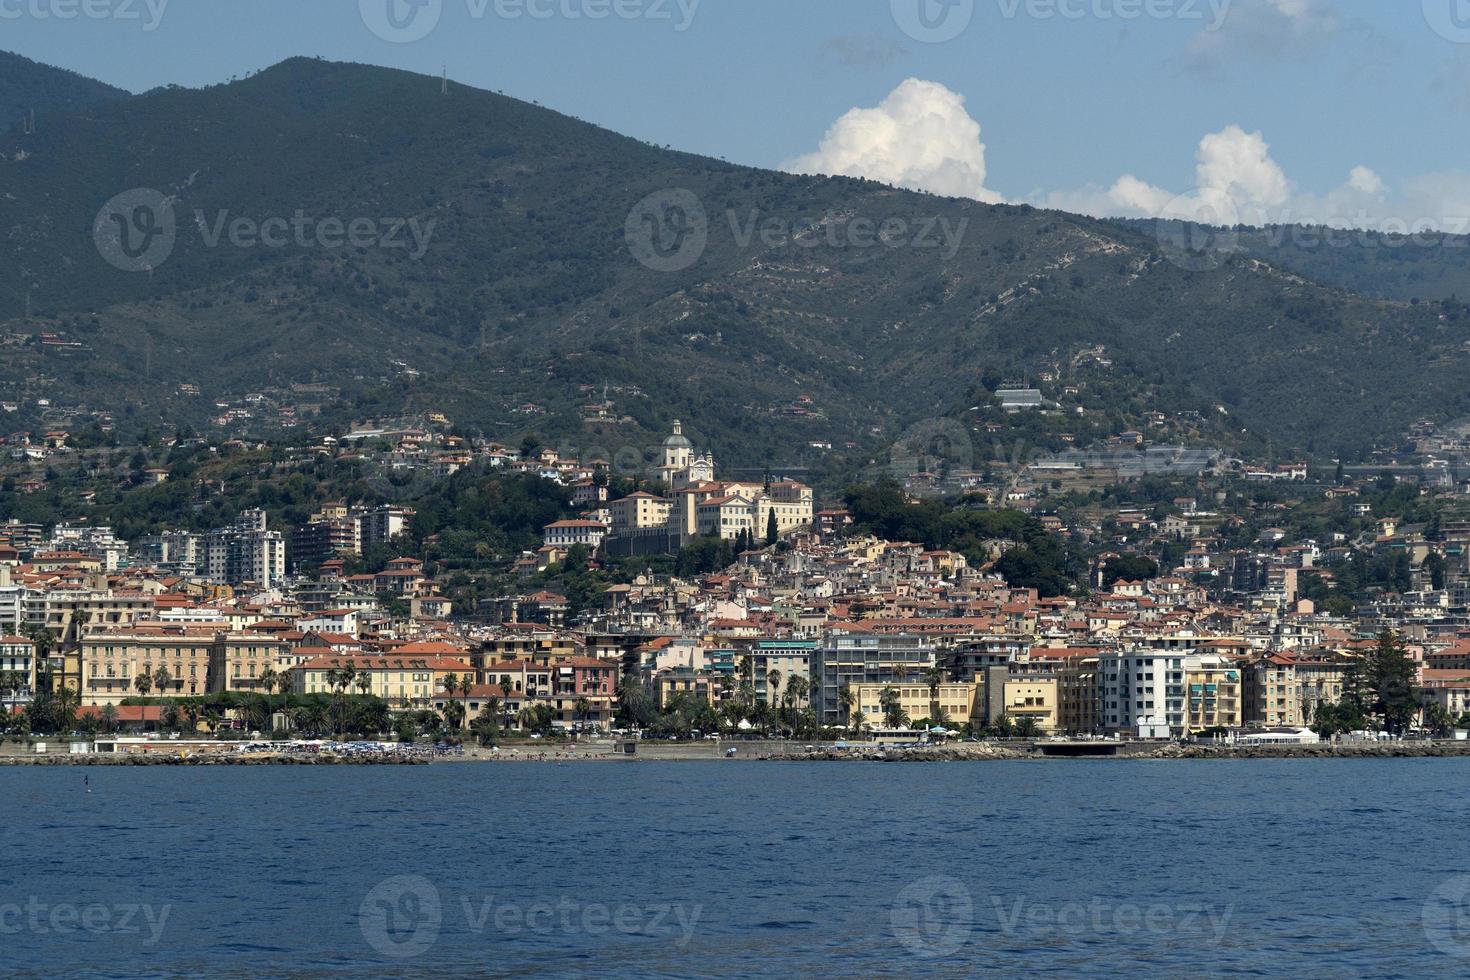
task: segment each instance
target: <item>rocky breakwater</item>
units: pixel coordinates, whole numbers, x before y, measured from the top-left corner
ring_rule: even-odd
[[[357,753],[350,755],[320,754],[259,754],[196,753],[191,755],[137,754],[111,754],[45,755],[0,758],[0,766],[259,766],[282,765],[330,766],[351,765],[427,765],[428,759],[393,753]]]
[[[833,748],[817,748],[810,751],[794,751],[766,756],[765,761],[848,761],[889,762],[936,762],[1018,760],[1034,758],[1032,754],[1023,749],[985,743],[959,745],[920,747],[855,746],[841,749]]]
[[[1356,742],[1332,744],[1243,746],[1239,745],[1163,745],[1149,751],[1135,754],[1131,758],[1152,759],[1330,759],[1470,757],[1470,742],[1415,742]]]

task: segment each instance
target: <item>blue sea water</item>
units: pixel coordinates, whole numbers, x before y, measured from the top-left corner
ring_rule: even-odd
[[[815,976],[892,977],[984,975],[1185,976],[1446,976],[1470,973],[1470,764],[1460,760],[955,763],[930,765],[718,762],[447,765],[373,768],[14,768],[0,771],[0,973],[11,976]]]

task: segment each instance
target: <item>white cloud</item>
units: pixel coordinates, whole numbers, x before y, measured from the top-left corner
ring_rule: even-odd
[[[1232,125],[1202,138],[1197,151],[1195,186],[1179,192],[1153,185],[1133,175],[1125,175],[1106,189],[1094,187],[1032,196],[1032,204],[1102,217],[1166,217],[1229,225],[1321,224],[1342,228],[1364,228],[1394,232],[1431,229],[1462,233],[1470,232],[1470,173],[1448,172],[1426,175],[1408,181],[1395,191],[1371,168],[1361,165],[1351,168],[1342,184],[1324,195],[1302,191],[1273,159],[1263,134]]]
[[[1274,158],[1265,135],[1233,124],[1202,137],[1197,148],[1194,186],[1174,190],[1126,173],[1108,186],[1091,185],[1073,190],[1031,192],[1023,200],[1036,206],[1101,217],[1169,217],[1225,225],[1313,224],[1392,231],[1435,229],[1470,234],[1470,173],[1449,171],[1410,178],[1395,189],[1369,166],[1358,164],[1347,169],[1342,183],[1323,195],[1301,189]],[[987,185],[986,145],[980,141],[981,125],[967,112],[963,97],[937,83],[911,78],[903,82],[876,107],[850,109],[828,130],[816,152],[786,162],[782,168],[793,172],[862,177],[912,189],[998,204],[1006,199]],[[1316,0],[1268,0],[1291,10],[1312,6]]]
[[[969,198],[989,203],[1000,202],[1000,195],[987,188],[986,146],[980,141],[981,125],[966,111],[964,98],[939,83],[910,78],[899,85],[875,108],[853,108],[832,124],[815,152],[788,161],[781,166],[790,172],[861,177],[947,196]]]

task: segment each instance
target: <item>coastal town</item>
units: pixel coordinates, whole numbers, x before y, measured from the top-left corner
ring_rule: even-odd
[[[1305,464],[1182,477],[1198,490],[1144,503],[1060,491],[1052,469],[993,493],[982,487],[939,499],[922,470],[819,505],[811,487],[792,479],[725,480],[675,421],[641,480],[610,481],[605,462],[377,429],[354,440],[396,438],[391,458],[445,480],[460,472],[533,481],[563,499],[573,515],[541,526],[541,547],[501,558],[514,589],[456,609],[446,565],[411,551],[416,509],[400,502],[330,501],[293,527],[258,507],[207,533],[167,528],[128,542],[104,524],[0,524],[0,698],[10,736],[253,738],[379,737],[482,745],[530,737],[671,739],[785,737],[862,744],[929,744],[952,739],[1097,739],[1299,745],[1346,738],[1462,737],[1470,721],[1470,520],[1450,521],[1458,490],[1400,474],[1313,484]],[[935,506],[982,525],[955,548],[883,534],[884,526]],[[1078,580],[1058,588],[1026,569],[1044,542],[1064,542]],[[569,567],[623,569],[576,603],[550,585]],[[668,558],[703,548],[715,564],[683,575]],[[143,466],[141,480],[159,486],[175,478],[166,466]],[[1372,500],[1399,502],[1405,511],[1376,513]]]

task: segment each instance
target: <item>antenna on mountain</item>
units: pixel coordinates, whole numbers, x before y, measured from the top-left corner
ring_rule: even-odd
[[[443,69],[441,79],[441,94],[448,96],[447,65]]]
[[[23,133],[28,135],[35,133],[35,113],[34,109],[30,109],[23,117]]]

